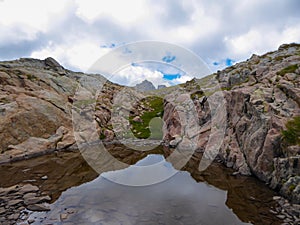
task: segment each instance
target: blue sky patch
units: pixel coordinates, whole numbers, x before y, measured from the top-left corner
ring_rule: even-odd
[[[181,74],[177,73],[179,74],[163,74],[163,78],[167,80],[173,80],[181,77]]]
[[[167,62],[165,63],[169,63],[175,60],[176,58],[176,56],[166,55],[168,56],[164,56],[162,59],[162,61]]]
[[[229,66],[233,65],[233,64],[235,61],[229,58],[228,57],[225,61],[226,66]]]

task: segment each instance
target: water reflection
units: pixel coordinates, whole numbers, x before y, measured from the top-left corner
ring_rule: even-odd
[[[154,223],[169,224],[208,224],[215,219],[222,219],[218,224],[225,224],[225,218],[234,219],[233,224],[238,224],[248,222],[255,224],[281,224],[281,220],[276,217],[269,211],[276,206],[271,197],[276,194],[255,178],[242,176],[232,176],[233,171],[218,163],[213,163],[206,171],[202,172],[197,171],[199,161],[202,153],[196,153],[183,169],[189,172],[178,171],[160,155],[152,154],[162,154],[166,152],[162,147],[146,152],[135,151],[120,145],[113,145],[106,147],[116,159],[128,164],[128,168],[111,172],[107,165],[103,164],[101,177],[84,161],[79,152],[61,152],[57,154],[52,154],[10,164],[0,165],[0,187],[6,187],[22,183],[30,183],[39,187],[40,191],[52,197],[52,212],[32,215],[41,218],[47,217],[48,224],[72,224],[76,223],[81,224],[120,224],[120,220],[125,224],[150,224]],[[138,184],[156,178],[170,174],[176,172],[175,176],[160,184],[143,187],[128,187],[109,181],[114,180],[124,184],[128,181]],[[141,171],[148,165],[158,164],[156,168],[146,174]],[[44,219],[42,223],[37,217],[36,224],[47,224]],[[210,216],[215,210],[218,216]],[[40,179],[47,174],[48,180]],[[148,154],[152,155],[145,158]]]
[[[37,217],[35,224],[70,222],[70,224],[175,224],[246,224],[239,220],[237,216],[226,206],[227,192],[207,184],[203,182],[199,183],[192,179],[189,173],[180,171],[169,179],[161,183],[149,186],[141,187],[135,187],[116,184],[110,180],[114,180],[121,182],[129,181],[137,184],[145,182],[145,179],[155,179],[163,173],[174,174],[175,170],[172,165],[164,160],[163,156],[150,154],[135,165],[118,171],[107,172],[90,182],[68,190],[62,194],[60,198],[51,207],[51,211],[44,213],[35,213],[31,217]],[[146,169],[149,164],[156,168],[151,171]]]

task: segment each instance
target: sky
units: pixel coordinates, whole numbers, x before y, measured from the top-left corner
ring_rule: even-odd
[[[212,72],[233,64],[247,59],[253,54],[260,54],[277,49],[282,43],[300,42],[300,0],[221,0],[162,0],[158,1],[150,0],[130,0],[126,1],[114,0],[53,0],[49,1],[31,0],[0,0],[0,60],[8,60],[29,57],[43,59],[47,57],[53,57],[66,68],[77,71],[86,72],[101,57],[119,47],[131,43],[145,41],[156,41],[165,42],[180,46],[192,52],[202,59]],[[158,66],[132,62],[125,68],[114,76],[115,81],[124,84],[133,85],[143,79],[148,79],[156,85],[160,84],[171,85],[191,79],[190,75],[174,68],[167,68],[159,63],[170,63],[177,60],[178,56],[166,51],[159,59]]]

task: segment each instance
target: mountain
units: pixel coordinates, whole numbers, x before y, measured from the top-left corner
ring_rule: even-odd
[[[149,81],[147,80],[143,80],[145,81],[140,82],[142,83],[136,84],[135,88],[136,90],[144,92],[145,91],[151,91],[156,89],[154,85]]]
[[[184,149],[195,144],[198,151],[205,152],[208,160],[217,156],[226,166],[231,167],[239,173],[246,175],[254,175],[282,194],[296,202],[300,203],[300,148],[299,144],[300,130],[300,44],[287,44],[279,47],[277,51],[267,53],[261,56],[254,55],[246,61],[237,64],[199,80],[195,79],[184,84],[165,97],[164,116],[166,127],[164,131],[165,141],[174,146]],[[189,114],[190,110],[178,112],[176,106],[188,102],[187,92],[192,99],[195,107],[194,117]],[[200,158],[194,157],[188,164],[192,167],[199,164]],[[185,117],[189,120],[181,122]],[[220,145],[220,151],[216,150]]]
[[[166,88],[166,85],[158,85],[158,88],[156,89],[161,89]]]
[[[249,59],[201,79],[194,79],[184,84],[156,90],[152,83],[146,80],[135,87],[139,91],[112,83],[99,74],[86,74],[67,70],[50,57],[44,60],[32,59],[23,59],[0,62],[0,164],[18,160],[25,159],[56,150],[75,148],[99,139],[110,141],[116,137],[127,138],[132,134],[123,132],[133,130],[134,135],[145,138],[149,135],[149,122],[152,117],[163,117],[165,124],[163,131],[164,141],[172,148],[177,147],[184,150],[194,146],[196,150],[186,166],[197,170],[203,152],[208,161],[215,157],[242,175],[253,175],[296,203],[300,203],[300,157],[299,134],[300,98],[300,44],[289,44],[280,46],[278,50],[260,56],[254,55]],[[140,91],[153,90],[159,97],[145,97]],[[112,119],[112,115],[116,112],[123,116]],[[165,151],[166,156],[171,153],[168,147]],[[211,146],[210,152],[205,150]],[[179,151],[183,154],[189,151]]]

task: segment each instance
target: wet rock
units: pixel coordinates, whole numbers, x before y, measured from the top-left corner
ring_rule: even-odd
[[[46,176],[41,177],[42,180],[47,180],[48,178],[48,176],[44,175]]]
[[[8,206],[14,206],[18,204],[23,202],[23,200],[19,199],[15,199],[17,200],[12,200],[8,202]]]
[[[49,211],[50,209],[50,205],[46,203],[41,203],[43,204],[38,204],[28,205],[27,208],[28,209],[32,211]]]
[[[48,196],[42,196],[38,197],[29,197],[25,198],[24,196],[24,201],[25,205],[30,206],[28,205],[32,205],[34,204],[44,202],[49,201],[52,199]]]
[[[29,219],[27,222],[30,224],[34,223],[36,221],[33,219]]]
[[[64,213],[60,214],[60,220],[63,221],[67,219],[68,218],[68,214]]]
[[[25,185],[21,187],[20,192],[20,194],[25,194],[29,192],[36,192],[40,189],[36,186],[34,186],[30,184],[25,184]]]

